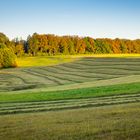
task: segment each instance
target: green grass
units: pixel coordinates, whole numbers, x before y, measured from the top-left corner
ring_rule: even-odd
[[[110,106],[114,105],[119,104],[133,103],[140,102],[140,94],[138,93],[132,93],[130,94],[124,94],[120,95],[116,94],[113,95],[99,96],[86,98],[76,98],[70,99],[64,98],[62,101],[61,99],[57,100],[52,100],[28,101],[20,102],[22,101],[10,102],[1,102],[0,105],[0,115],[13,114],[19,114],[35,112],[44,112],[62,110],[76,109],[81,108],[85,108],[103,106]]]
[[[45,92],[41,92],[29,93],[27,92],[18,94],[10,93],[12,94],[1,93],[0,96],[0,102],[14,102],[18,101],[22,102],[29,101],[36,101],[53,100],[61,100],[68,99],[85,98],[94,97],[105,96],[118,95],[123,94],[127,94],[140,93],[140,83],[133,83],[129,84],[116,85],[110,86],[97,87],[85,88],[79,89],[67,90],[61,91]]]

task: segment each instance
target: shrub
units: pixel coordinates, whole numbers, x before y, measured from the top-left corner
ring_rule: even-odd
[[[0,68],[1,68],[16,67],[17,65],[16,61],[16,57],[12,49],[8,48],[7,48],[5,44],[0,44]]]

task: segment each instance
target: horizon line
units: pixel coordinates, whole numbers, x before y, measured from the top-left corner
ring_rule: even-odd
[[[89,38],[98,39],[113,39],[111,40],[119,39],[124,40],[122,39],[127,40],[139,40],[140,38],[136,38],[122,37],[116,37],[118,36],[114,37],[104,37],[106,36],[99,37],[95,37],[91,35],[87,35],[73,34],[63,34],[49,33],[38,33],[37,32],[31,33],[27,35],[24,36],[24,35],[19,36],[21,35],[14,37],[10,37],[10,35],[8,35],[4,32],[0,32],[1,33],[5,34],[8,38],[10,41],[17,38],[23,40],[27,40],[28,36],[31,36],[35,33],[39,34],[37,35],[54,35],[60,37],[68,36],[73,37],[75,36],[76,38],[76,36],[80,38],[91,37]]]

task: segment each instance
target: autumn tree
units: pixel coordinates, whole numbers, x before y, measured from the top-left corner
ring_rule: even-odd
[[[1,68],[16,67],[17,65],[16,61],[16,57],[13,50],[9,48],[4,44],[0,43],[0,68]]]

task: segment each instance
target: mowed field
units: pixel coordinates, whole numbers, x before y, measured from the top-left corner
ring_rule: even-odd
[[[55,57],[50,57],[46,59],[42,58],[44,62],[38,59],[35,66],[35,60],[32,67],[30,63],[22,60],[22,67],[16,68],[4,69],[0,70],[0,139],[7,140],[11,139],[32,140],[37,139],[46,140],[74,140],[91,140],[95,139],[123,140],[127,139],[140,140],[140,118],[139,120],[140,112],[140,57],[88,57],[78,57],[62,57],[61,58]],[[53,61],[52,66],[47,60]]]
[[[33,63],[33,67],[18,67],[20,68],[6,69],[0,70],[0,91],[18,91],[22,90],[35,89],[36,92],[38,88],[40,89],[45,88],[45,91],[51,90],[56,90],[60,89],[61,90],[74,88],[81,87],[81,88],[86,87],[101,86],[113,84],[131,83],[136,82],[140,82],[140,58],[95,58],[91,57],[81,58],[74,57],[62,59],[62,60],[58,58],[54,57],[55,58],[51,57],[51,59],[55,59],[53,60],[59,59],[59,62],[55,63],[58,65],[50,66],[44,66],[34,67],[35,66]],[[38,60],[39,59],[43,60],[41,59],[43,58],[37,58],[34,63],[37,61],[38,66],[39,65]],[[46,60],[48,61],[44,61],[44,64],[48,65],[49,59]],[[31,60],[26,62],[31,64],[33,59],[28,59]],[[58,64],[62,62],[64,64]],[[63,89],[58,87],[63,87]]]

